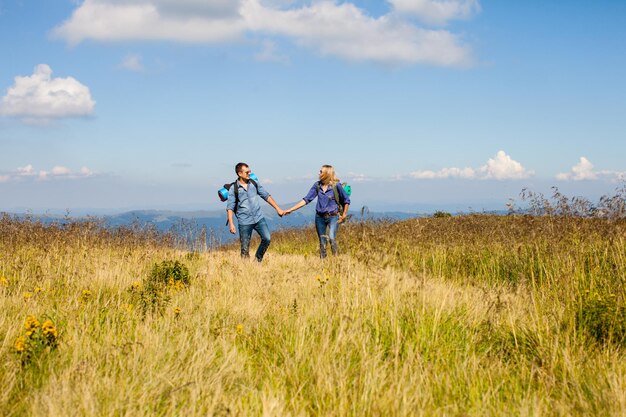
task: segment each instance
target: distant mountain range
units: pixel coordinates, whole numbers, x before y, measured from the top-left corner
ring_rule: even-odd
[[[152,225],[161,231],[171,231],[180,232],[197,231],[205,227],[216,242],[226,242],[233,238],[225,224],[227,218],[225,210],[201,211],[140,210],[134,210],[117,214],[93,216],[66,216],[55,214],[32,215],[28,216],[45,223],[60,222],[68,220],[78,220],[88,218],[94,218],[102,221],[106,227],[116,227],[136,224],[140,226]],[[315,205],[311,204],[281,219],[269,205],[263,205],[264,216],[271,230],[306,226],[314,222]],[[415,214],[400,212],[370,212],[365,208],[357,210],[351,210],[352,219],[385,219],[400,220],[420,216]],[[27,215],[19,213],[8,213],[22,218]]]

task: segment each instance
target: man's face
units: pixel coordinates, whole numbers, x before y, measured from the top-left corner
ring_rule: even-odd
[[[239,171],[239,176],[243,179],[248,180],[250,176],[251,171],[249,167],[245,166],[246,167],[242,167],[241,171]]]

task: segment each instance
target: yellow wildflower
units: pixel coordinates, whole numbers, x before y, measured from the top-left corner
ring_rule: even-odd
[[[37,294],[44,291],[42,287],[37,287],[34,289],[34,293]]]
[[[44,336],[45,336],[50,339],[56,339],[58,336],[58,332],[56,328],[51,320],[46,320],[42,325],[42,329]]]
[[[241,324],[237,324],[236,328],[236,332],[238,335],[242,335],[244,331],[244,327],[243,324],[239,323]]]
[[[32,315],[28,315],[30,316],[27,316],[24,324],[25,329],[27,332],[27,336],[30,336],[40,325],[39,321],[37,320],[35,316]]]
[[[126,309],[128,312],[132,312],[134,308],[134,305],[132,304],[128,304],[126,305]]]
[[[23,295],[24,301],[27,301],[33,297],[33,293],[31,292],[24,292]]]
[[[91,298],[93,294],[90,290],[85,289],[82,291],[81,300],[82,301],[86,301]]]
[[[184,289],[185,287],[184,283],[180,280],[175,282],[177,283],[174,286],[175,290],[177,290],[179,291]]]
[[[14,344],[14,349],[15,347],[16,352],[20,353],[25,351],[26,347],[26,342],[24,337],[22,336],[21,336],[17,338]]]
[[[0,286],[2,286],[7,287],[8,285],[8,281],[6,277],[2,276],[0,276]]]
[[[131,291],[138,291],[140,289],[141,285],[141,283],[137,281],[136,281],[132,283],[131,287]]]
[[[176,318],[177,317],[179,316],[181,312],[181,308],[180,307],[176,307],[174,310],[174,314]]]

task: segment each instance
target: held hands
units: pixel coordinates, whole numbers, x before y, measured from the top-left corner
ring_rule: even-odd
[[[291,209],[287,210],[283,210],[279,208],[278,210],[277,208],[277,212],[280,217],[283,217],[289,215],[292,211]]]

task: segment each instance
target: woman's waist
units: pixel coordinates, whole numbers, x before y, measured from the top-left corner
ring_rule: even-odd
[[[338,216],[338,211],[329,211],[323,212],[317,211],[316,214],[316,216],[326,218]]]

